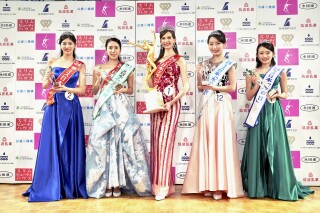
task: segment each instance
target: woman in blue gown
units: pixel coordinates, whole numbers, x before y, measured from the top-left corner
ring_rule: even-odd
[[[41,134],[33,180],[32,185],[23,195],[29,197],[28,202],[34,202],[55,201],[64,198],[87,198],[85,174],[85,151],[84,126],[81,106],[78,98],[76,94],[81,94],[85,92],[85,71],[86,73],[85,64],[80,61],[75,60],[75,52],[76,38],[71,32],[65,32],[60,37],[59,42],[61,50],[60,58],[52,59],[47,63],[49,67],[43,80],[43,88],[46,89],[52,84],[52,88],[49,90],[43,118]],[[75,87],[79,79],[79,87]]]

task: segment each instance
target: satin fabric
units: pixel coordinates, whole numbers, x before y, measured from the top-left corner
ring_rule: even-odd
[[[269,198],[291,201],[295,201],[308,195],[314,192],[308,188],[301,185],[296,179],[293,166],[290,149],[287,136],[283,111],[279,99],[277,99],[275,103],[266,102],[260,113],[257,126],[248,129],[243,155],[241,168],[244,190],[248,193],[248,197],[252,198],[271,197]],[[273,88],[277,89],[280,79],[278,76],[275,82]]]
[[[52,105],[46,106],[43,118],[41,133],[33,181],[31,186],[23,195],[29,197],[28,202],[56,201],[65,198],[87,198],[86,184],[85,179],[85,139],[84,126],[82,114],[82,109],[78,98],[75,94],[73,100],[66,100],[64,92],[59,92],[54,95],[55,103]],[[76,72],[69,80],[66,84],[67,87],[75,88],[79,77],[79,72]],[[66,69],[54,66],[53,71],[56,78]]]
[[[190,158],[182,191],[182,193],[203,193],[209,191],[222,191],[226,192],[227,196],[231,198],[235,198],[244,196],[241,177],[240,164],[237,147],[233,113],[231,102],[231,96],[226,93],[218,93],[219,96],[223,95],[223,102],[217,102],[217,94],[212,95],[207,102],[205,100],[207,99],[205,95],[202,96],[200,103],[201,107],[206,102],[202,111],[202,115],[198,120],[194,136]]]

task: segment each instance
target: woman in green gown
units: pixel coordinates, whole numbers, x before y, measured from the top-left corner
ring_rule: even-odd
[[[276,67],[274,59],[274,45],[268,41],[260,43],[257,47],[256,70],[250,72],[246,77],[246,96],[249,101],[254,100],[245,123],[248,127],[241,168],[242,175],[243,187],[249,198],[255,198],[268,197],[281,200],[294,201],[313,193],[308,187],[303,187],[297,180],[295,176],[286,130],[283,110],[279,99],[287,99],[287,81],[286,72],[282,72],[282,68]],[[277,90],[280,83],[281,93]]]

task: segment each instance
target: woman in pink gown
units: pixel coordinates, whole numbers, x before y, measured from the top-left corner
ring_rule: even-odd
[[[174,176],[171,172],[173,153],[175,138],[180,111],[180,98],[185,95],[189,88],[189,86],[185,59],[179,56],[176,44],[176,39],[175,34],[172,28],[164,25],[160,32],[161,48],[159,56],[155,62],[157,69],[153,75],[149,86],[157,88],[158,91],[162,92],[166,110],[151,114],[151,153],[150,157],[151,163],[151,170],[152,190],[156,200],[162,200],[170,194],[174,193]],[[178,80],[180,76],[182,80],[183,87],[179,92],[178,88]]]
[[[222,193],[226,193],[229,198],[241,197],[244,195],[240,170],[240,163],[237,150],[236,137],[231,99],[229,92],[235,91],[236,87],[236,80],[235,63],[228,59],[224,58],[223,50],[226,42],[225,34],[221,30],[216,30],[209,35],[207,41],[209,50],[212,54],[211,58],[197,65],[198,89],[202,90],[203,92],[199,106],[199,116],[194,136],[190,158],[184,183],[182,193],[204,193],[205,196],[213,196],[214,199],[218,200],[222,198]]]

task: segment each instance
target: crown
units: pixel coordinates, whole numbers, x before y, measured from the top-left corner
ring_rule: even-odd
[[[261,41],[261,43],[265,43],[272,44],[269,40],[265,40]]]
[[[66,35],[74,36],[74,34],[70,32],[66,31],[67,32],[63,32],[61,36]]]
[[[213,35],[217,35],[221,36],[221,33],[217,30],[215,30],[211,32],[209,36]]]
[[[106,40],[108,40],[114,38],[118,39],[119,41],[119,38],[115,35],[109,35],[111,36],[106,36]]]
[[[166,23],[166,18],[163,22],[162,27],[161,25],[158,29],[159,32],[161,32],[165,30],[175,31],[175,27],[167,24],[169,23],[167,21]]]

